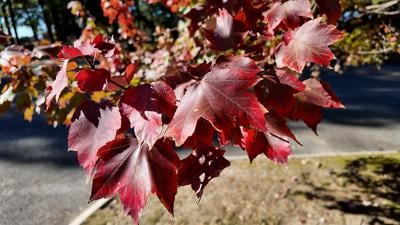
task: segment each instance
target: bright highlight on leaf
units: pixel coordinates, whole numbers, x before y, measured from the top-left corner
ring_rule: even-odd
[[[283,3],[279,1],[275,2],[271,9],[267,11],[265,17],[265,21],[267,25],[267,34],[274,35],[274,30],[279,27],[286,29],[293,29],[299,27],[304,19],[313,17],[311,10],[311,6],[309,0],[290,0]]]
[[[329,25],[321,24],[321,19],[317,17],[317,19],[309,21],[304,24],[300,27],[293,31],[289,31],[285,34],[283,43],[281,43],[275,55],[278,68],[287,67],[297,72],[302,72],[305,66],[306,62],[314,62],[324,66],[328,66],[331,60],[336,58],[328,47],[342,38],[344,34],[343,32],[337,30],[335,26]]]

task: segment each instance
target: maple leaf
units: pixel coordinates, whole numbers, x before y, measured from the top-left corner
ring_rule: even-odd
[[[324,14],[326,15],[328,19],[328,23],[333,24],[337,23],[337,22],[340,18],[342,14],[342,12],[341,5],[339,0],[316,0],[316,1],[320,14]]]
[[[176,193],[178,180],[177,175],[177,169],[180,160],[172,148],[172,142],[158,142],[153,148],[149,148],[147,144],[141,145],[135,138],[125,137],[123,138],[118,138],[108,143],[99,150],[97,155],[99,160],[93,180],[91,200],[109,197],[119,194],[121,201],[126,212],[133,217],[135,224],[138,224],[138,220],[151,192],[155,193],[166,208],[173,214],[173,206]]]
[[[250,161],[253,161],[257,156],[261,154],[265,154],[269,159],[277,163],[287,163],[288,157],[292,152],[290,144],[286,138],[278,136],[269,132],[262,133],[253,129],[242,129],[243,140],[242,141],[242,147],[247,153]]]
[[[216,132],[215,128],[208,122],[205,119],[201,118],[197,123],[195,130],[191,136],[187,139],[183,145],[183,147],[194,149],[200,148],[206,146],[213,146],[213,139]]]
[[[59,53],[58,52],[58,57],[62,59],[70,59],[78,57],[83,57],[84,55],[79,49],[72,46],[63,46]]]
[[[276,28],[281,27],[284,29],[292,29],[296,28],[301,25],[303,18],[312,18],[313,16],[310,3],[308,0],[290,0],[283,3],[279,1],[275,2],[273,6],[269,9],[265,15],[265,21],[267,25],[267,34],[273,36],[274,32],[273,32]]]
[[[302,82],[298,81],[293,73],[285,70],[277,70],[276,73],[278,80],[265,79],[256,86],[256,92],[258,97],[265,107],[272,112],[266,115],[273,115],[273,120],[282,125],[284,121],[279,122],[279,115],[295,120],[303,120],[315,133],[317,125],[321,120],[322,116],[321,108],[345,108],[338,98],[330,89],[329,85],[314,78],[311,78]],[[282,136],[287,136],[297,141],[294,137],[287,133],[276,133]],[[275,111],[277,115],[271,114]],[[269,123],[267,118],[267,125],[272,123]],[[282,128],[284,126],[274,126]]]
[[[259,82],[260,78],[255,75],[261,70],[256,65],[254,61],[245,57],[239,57],[231,56],[218,59],[216,64],[211,69],[200,81],[195,82],[186,89],[186,92],[180,101],[174,116],[170,124],[168,125],[167,136],[172,136],[178,146],[182,145],[188,137],[192,135],[195,129],[198,119],[203,118],[210,122],[215,127],[223,128],[225,125],[231,127],[231,124],[237,124],[243,126],[251,126],[259,130],[265,130],[265,120],[264,115],[266,111],[258,101],[256,96],[248,90]]]
[[[298,99],[302,101],[307,103],[312,104],[326,108],[344,108],[343,104],[339,101],[338,97],[331,91],[329,86],[327,84],[323,83],[322,83],[315,78],[311,78],[304,81],[303,82],[305,86],[305,88],[303,91],[296,94],[295,95]]]
[[[279,45],[275,54],[276,62],[278,68],[287,67],[297,72],[302,72],[305,66],[306,62],[314,62],[326,66],[328,66],[331,60],[335,58],[334,54],[331,51],[328,46],[334,43],[343,37],[344,33],[336,29],[336,27],[332,25],[325,25],[320,23],[321,17],[307,22],[300,27],[293,31],[288,31],[284,37],[284,42]]]
[[[219,15],[208,22],[206,27],[204,30],[204,34],[207,39],[210,43],[210,48],[217,50],[223,51],[227,50],[236,46],[243,40],[245,28],[244,30],[244,24],[237,19],[232,17],[232,15],[228,13],[225,9],[219,10]]]
[[[304,90],[305,86],[301,81],[297,80],[295,74],[285,70],[275,70],[276,76],[269,76],[262,80],[255,88],[255,92],[257,96],[260,101],[269,111],[273,111],[280,115],[285,116],[289,116],[294,106],[295,102],[294,94]]]
[[[205,147],[194,149],[191,155],[186,158],[182,160],[178,171],[179,179],[179,185],[182,186],[187,185],[191,185],[191,187],[196,194],[199,199],[201,199],[204,189],[209,182],[214,178],[219,176],[223,169],[224,169],[230,165],[229,161],[223,157],[225,151],[217,148],[209,146],[211,147]]]
[[[75,79],[77,80],[78,86],[82,91],[90,93],[93,92],[103,90],[103,89],[107,83],[111,76],[109,71],[104,69],[90,69],[86,68],[81,70],[75,75]]]
[[[303,91],[305,88],[305,84],[302,82],[298,80],[298,74],[290,71],[289,70],[277,69],[275,71],[280,84],[283,84],[288,86],[292,88],[297,91]]]
[[[93,40],[91,43],[92,44],[94,48],[96,48],[105,55],[107,55],[111,56],[112,53],[113,55],[113,51],[115,48],[115,41],[112,39],[108,40],[104,38],[105,37],[101,35],[97,35]],[[109,53],[111,54],[108,54]]]
[[[162,117],[163,115],[168,118],[168,122],[172,117],[176,108],[175,105],[176,99],[172,88],[164,82],[158,81],[151,84],[146,84],[133,88],[127,89],[121,99],[121,108],[124,115],[128,117],[132,128],[134,128],[137,139],[141,142],[144,142],[150,146],[152,146],[161,136],[163,122]]]
[[[321,82],[314,78],[309,79],[304,81],[305,87],[304,91],[294,94],[295,104],[291,112],[290,118],[296,120],[302,119],[316,134],[317,124],[321,122],[322,114],[321,108],[344,108],[344,105],[340,101],[336,95],[332,92],[327,84]]]
[[[121,116],[118,107],[113,107],[111,108],[107,107],[103,109],[97,106],[97,109],[90,109],[87,113],[91,110],[99,111],[100,118],[93,118],[93,114],[86,113],[82,110],[79,117],[72,123],[69,129],[68,140],[68,147],[70,151],[77,151],[78,160],[80,164],[89,175],[92,172],[97,160],[97,156],[96,156],[98,149],[116,137],[118,131],[121,127]]]

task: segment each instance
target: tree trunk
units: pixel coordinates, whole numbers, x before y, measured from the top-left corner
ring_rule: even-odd
[[[38,2],[42,10],[43,15],[46,27],[48,32],[48,36],[51,42],[54,42],[54,36],[52,30],[52,25],[51,20],[49,16],[48,9],[47,11],[46,6],[44,0],[38,0]]]
[[[31,12],[29,10],[29,5],[28,5],[26,0],[23,0],[23,5],[25,9],[26,11],[27,9],[27,14],[29,22],[30,27],[31,27],[34,39],[35,40],[37,41],[38,40],[37,29],[37,28],[34,23],[33,20]]]
[[[3,33],[4,31],[3,23],[1,22],[2,20],[0,16],[0,27]]]
[[[8,7],[11,20],[13,29],[15,34],[15,38],[18,45],[20,42],[20,41],[17,30],[17,24],[14,16],[14,12],[12,7],[11,0],[6,0],[7,2]]]
[[[2,16],[3,14],[5,28],[7,29],[7,34],[11,36],[12,35],[10,26],[8,18],[6,9],[6,5],[4,4],[1,5],[1,10]]]
[[[54,24],[55,26],[55,30],[57,38],[57,40],[65,41],[66,36],[64,32],[64,27],[62,24],[62,20],[64,19],[59,16],[63,17],[63,13],[62,9],[59,9],[51,3],[50,2],[48,3],[49,11],[53,19]]]

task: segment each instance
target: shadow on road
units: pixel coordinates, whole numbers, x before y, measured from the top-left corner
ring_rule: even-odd
[[[0,161],[15,163],[33,164],[34,163],[50,164],[54,166],[66,167],[73,166],[77,166],[75,154],[67,151],[67,131],[65,127],[61,126],[54,128],[47,124],[44,118],[36,116],[31,123],[23,120],[23,115],[12,110],[9,112],[0,116]]]
[[[330,83],[335,92],[347,108],[344,110],[326,110],[323,122],[336,123],[336,124],[351,125],[371,127],[378,126],[387,126],[400,121],[400,65],[386,65],[380,71],[375,68],[367,66],[358,68],[353,68],[348,70],[342,75],[338,75],[334,73],[328,73],[324,75],[323,79]]]

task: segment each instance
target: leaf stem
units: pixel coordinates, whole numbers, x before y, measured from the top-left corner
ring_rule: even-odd
[[[123,86],[123,85],[120,84],[110,79],[109,82],[115,85],[124,90],[128,90],[128,88]],[[91,69],[95,69],[95,68],[94,64],[90,63],[86,57],[85,56],[83,57],[85,61],[89,66],[90,64]]]
[[[124,90],[128,90],[128,88],[123,86],[123,85],[120,84],[110,79],[109,82],[115,85]]]

